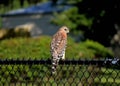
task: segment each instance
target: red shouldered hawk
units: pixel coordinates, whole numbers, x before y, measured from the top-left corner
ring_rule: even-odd
[[[58,31],[53,37],[51,43],[51,47],[52,61],[52,73],[53,75],[56,71],[56,68],[58,64],[60,59],[64,60],[65,58],[65,52],[67,41],[67,33],[69,33],[69,29],[65,26],[64,26],[62,27],[58,30]]]

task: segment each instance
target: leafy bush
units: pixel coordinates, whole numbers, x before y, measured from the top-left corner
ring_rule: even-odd
[[[74,33],[76,31],[76,27],[77,28],[81,25],[89,27],[91,27],[92,23],[92,18],[88,18],[84,15],[86,14],[79,14],[78,12],[78,8],[76,7],[72,7],[74,8],[71,8],[68,10],[61,13],[56,13],[54,14],[55,16],[52,20],[51,22],[58,25],[64,25],[69,26],[69,27]]]
[[[74,43],[72,39],[70,37],[69,39],[68,46],[66,52],[66,57],[69,57],[70,60],[70,58],[74,59],[72,58],[76,59],[83,58],[91,59],[96,58],[100,58],[113,57],[113,52],[107,48],[105,47],[101,44],[97,42],[91,40],[87,40],[83,42],[78,43]]]
[[[30,58],[33,59],[37,58],[38,59],[46,59],[51,58],[50,51],[50,44],[51,38],[48,36],[41,36],[37,38],[15,38],[7,39],[0,41],[0,57],[1,59],[5,58],[9,59],[13,58],[11,59],[17,59],[17,58],[21,59],[25,58],[26,59]],[[76,44],[72,38],[68,38],[68,43],[66,51],[66,59],[71,59],[75,58],[73,59],[86,58],[93,58],[97,56],[102,57],[113,56],[112,52],[108,49],[106,48],[102,45],[96,42],[88,40],[84,42],[77,43]]]
[[[108,57],[106,56],[111,57],[112,56],[113,58],[113,52],[107,48],[105,47],[101,44],[97,42],[90,40],[85,40],[87,41],[83,42],[84,46],[85,46],[89,49],[93,50],[95,55],[95,57]]]
[[[50,38],[46,36],[43,37],[35,38],[13,38],[4,40],[0,42],[0,57],[3,58],[9,58],[7,59],[12,58],[20,58],[18,59],[27,58],[25,59],[29,58],[33,58],[31,59],[38,58],[42,59],[42,58],[46,59],[50,57],[50,52],[49,52],[50,50],[49,49],[50,45],[49,47]]]

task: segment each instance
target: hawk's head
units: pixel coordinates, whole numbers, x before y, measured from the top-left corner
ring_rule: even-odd
[[[69,28],[65,26],[62,26],[60,29],[60,31],[65,31],[63,32],[69,33]]]

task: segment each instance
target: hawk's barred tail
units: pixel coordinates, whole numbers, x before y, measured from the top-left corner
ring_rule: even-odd
[[[56,69],[58,65],[59,59],[55,58],[53,58],[52,61],[52,74],[55,74],[56,73]]]

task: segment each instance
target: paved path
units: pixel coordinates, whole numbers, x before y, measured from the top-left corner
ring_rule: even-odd
[[[47,35],[52,35],[58,30],[59,26],[54,25],[50,23],[51,19],[53,18],[52,14],[46,14],[42,15],[31,15],[27,16],[29,15],[25,16],[21,16],[9,17],[5,17],[2,19],[3,27],[4,28],[13,28],[19,25],[21,25],[29,23],[35,24],[35,26],[32,31],[32,36]]]

